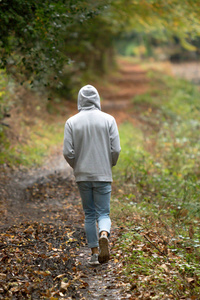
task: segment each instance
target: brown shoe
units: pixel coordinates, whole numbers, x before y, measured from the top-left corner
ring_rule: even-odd
[[[107,263],[109,260],[110,256],[109,252],[108,239],[106,235],[102,235],[99,240],[99,244],[100,250],[99,258],[98,258],[100,263]]]

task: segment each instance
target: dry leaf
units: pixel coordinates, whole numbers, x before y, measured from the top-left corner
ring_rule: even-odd
[[[66,275],[67,274],[61,274],[57,276],[53,279],[55,280],[60,278]]]
[[[71,284],[71,281],[68,281],[67,283],[63,281],[62,280],[60,290],[61,292],[65,292]]]
[[[162,264],[160,267],[165,270],[166,273],[169,273],[169,270],[166,264]]]
[[[195,281],[194,278],[186,278],[186,279],[188,283],[193,283]]]
[[[2,273],[0,273],[0,279],[6,278],[6,274]]]

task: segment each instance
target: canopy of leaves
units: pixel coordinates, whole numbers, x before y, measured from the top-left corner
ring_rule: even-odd
[[[108,0],[99,0],[95,1],[89,0],[84,1],[78,0],[43,0],[30,1],[22,0],[2,0],[0,3],[0,32],[1,66],[16,72],[20,69],[26,79],[32,77],[47,83],[46,78],[53,72],[55,80],[60,77],[63,66],[74,60],[78,63],[78,68],[84,67],[89,68],[96,64],[98,68],[103,65],[103,54],[112,47],[112,43],[113,37],[118,35],[123,32],[133,31],[140,32],[153,33],[158,37],[166,41],[171,37],[175,36],[179,38],[184,46],[190,50],[194,50],[194,46],[189,43],[192,38],[200,35],[200,5],[198,0],[168,0],[164,1],[156,0]]]
[[[19,66],[23,66],[22,72],[28,76],[33,73],[35,77],[40,74],[45,74],[52,70],[59,72],[64,64],[70,63],[70,53],[65,54],[62,50],[65,40],[69,40],[72,35],[76,35],[77,26],[80,29],[84,23],[95,16],[99,14],[104,7],[106,1],[96,1],[94,2],[90,0],[86,1],[77,0],[65,1],[38,0],[36,1],[14,0],[8,1],[4,0],[0,2],[0,30],[1,34],[0,41],[0,45],[2,57],[1,62],[1,67]]]

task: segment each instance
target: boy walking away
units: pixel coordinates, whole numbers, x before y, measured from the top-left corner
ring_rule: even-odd
[[[78,185],[85,217],[85,228],[88,245],[91,249],[92,253],[89,264],[93,265],[108,262],[109,258],[109,243],[108,239],[110,235],[111,222],[110,217],[110,203],[112,175],[112,167],[116,165],[121,148],[120,147],[119,135],[115,119],[110,115],[101,111],[100,98],[97,89],[89,84],[80,89],[78,96],[78,113],[67,120],[65,126],[64,137],[63,154],[66,160],[73,169],[75,178]],[[98,238],[96,222],[98,223],[99,235],[99,240]],[[100,247],[100,253],[98,249]]]

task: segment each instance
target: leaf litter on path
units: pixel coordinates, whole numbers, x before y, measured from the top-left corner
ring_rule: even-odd
[[[0,299],[91,299],[130,299],[126,292],[127,283],[120,276],[120,265],[113,259],[108,263],[95,268],[88,265],[88,261],[91,251],[87,248],[84,229],[84,218],[77,186],[68,168],[65,172],[62,171],[45,174],[43,177],[41,169],[39,177],[35,176],[31,184],[27,172],[27,179],[20,180],[21,174],[17,172],[10,177],[4,187],[5,189],[11,185],[11,181],[15,178],[15,194],[10,191],[8,199],[7,214],[2,217],[0,224]],[[111,240],[111,245],[117,237],[115,232]]]
[[[44,168],[27,172],[16,170],[14,174],[3,172],[1,191],[3,200],[1,204],[0,237],[0,260],[1,264],[0,277],[0,299],[81,299],[131,299],[130,286],[122,272],[123,262],[112,253],[113,246],[118,239],[118,228],[115,228],[111,238],[111,259],[108,263],[95,268],[88,266],[87,261],[91,253],[86,245],[84,229],[84,218],[78,191],[70,170],[63,166],[63,161],[59,159],[62,156],[60,152],[57,158],[51,156],[48,163]],[[146,91],[147,83],[143,71],[135,65],[131,66],[124,62],[118,78],[111,79],[112,84],[109,88],[101,87],[100,92],[105,100],[102,104],[103,110],[114,115],[118,123],[128,119],[134,122],[128,111],[131,105],[131,99],[135,95]]]
[[[171,282],[181,282],[175,285],[182,291],[186,286],[179,274],[171,266],[168,259],[179,262],[179,257],[170,251],[162,241],[163,236],[159,237],[159,231],[152,224],[152,232],[142,231],[140,238],[124,241],[127,245],[123,248],[119,243],[123,243],[123,236],[130,228],[119,228],[114,225],[111,240],[111,259],[108,264],[101,265],[97,267],[89,267],[87,263],[90,253],[86,245],[84,229],[84,219],[80,199],[76,185],[69,169],[63,172],[64,167],[58,168],[55,158],[50,158],[47,169],[24,174],[17,171],[11,176],[3,176],[2,194],[1,217],[0,244],[0,299],[85,299],[174,299],[170,290],[167,295],[159,293],[159,285],[165,285],[167,291]],[[125,63],[120,71],[123,78],[113,78],[110,87],[101,86],[100,93],[105,99],[102,104],[103,110],[114,115],[118,124],[128,120],[136,125],[140,125],[146,122],[137,116],[132,107],[132,98],[136,95],[146,91],[148,84],[144,74],[138,66]],[[131,276],[131,280],[124,275],[127,267],[126,260],[129,255],[136,255]],[[187,284],[191,286],[197,280],[193,277],[186,277]],[[136,228],[139,223],[143,225],[141,220],[133,217]],[[154,259],[158,262],[153,270],[151,263]],[[50,167],[53,160],[55,165],[54,171]],[[148,110],[148,107],[141,107],[142,110]],[[198,299],[192,296],[187,299]],[[122,235],[122,241],[118,240]]]

